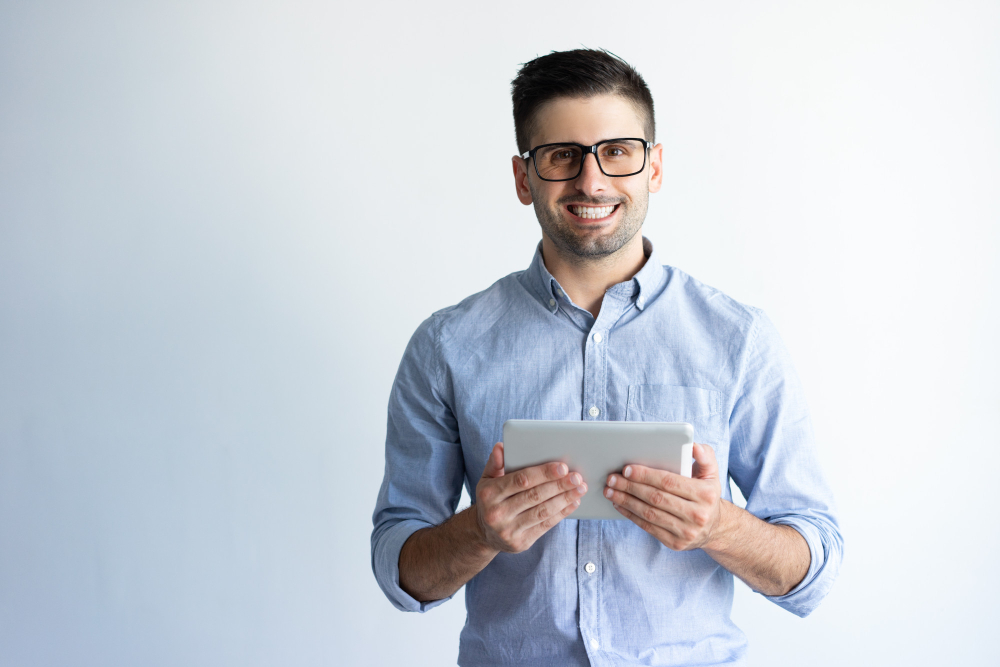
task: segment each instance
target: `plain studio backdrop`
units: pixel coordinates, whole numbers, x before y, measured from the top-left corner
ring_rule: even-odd
[[[807,619],[795,618],[738,583],[733,617],[750,637],[752,665],[994,665],[1000,662],[998,546],[995,485],[1000,427],[998,268],[1000,200],[1000,6],[997,2],[501,3],[96,2],[60,4],[6,0],[0,6],[0,665],[453,665],[464,614],[462,595],[423,616],[396,612],[378,589],[369,565],[371,515],[383,470],[386,401],[407,338],[426,316],[528,265],[540,234],[532,210],[516,201],[509,158],[515,152],[508,86],[520,63],[555,49],[604,46],[635,64],[653,89],[666,172],[664,190],[652,198],[645,229],[666,262],[770,314],[793,353],[813,411],[820,453],[839,502],[847,553],[839,580],[824,604]]]

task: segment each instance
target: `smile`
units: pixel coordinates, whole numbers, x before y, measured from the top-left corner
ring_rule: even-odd
[[[579,205],[568,205],[570,212],[579,217],[585,219],[602,219],[609,216],[617,209],[618,205],[600,206],[599,207]]]

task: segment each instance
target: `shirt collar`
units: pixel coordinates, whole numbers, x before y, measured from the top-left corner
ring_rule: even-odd
[[[644,255],[648,258],[644,265],[629,282],[633,285],[632,296],[637,307],[641,311],[653,300],[664,280],[666,272],[652,244],[647,237],[642,237]],[[540,241],[525,275],[529,284],[538,295],[547,309],[554,313],[558,310],[560,303],[568,303],[568,299],[558,282],[548,271],[542,258],[542,245]]]

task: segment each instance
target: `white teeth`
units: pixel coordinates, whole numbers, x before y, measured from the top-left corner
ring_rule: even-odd
[[[614,211],[615,206],[592,207],[575,205],[570,207],[573,213],[578,216],[585,219],[600,219],[608,216]]]

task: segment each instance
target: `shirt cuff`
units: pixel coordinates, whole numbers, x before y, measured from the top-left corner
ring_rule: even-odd
[[[824,542],[821,530],[813,523],[803,518],[790,516],[785,516],[769,522],[773,524],[790,526],[799,532],[807,543],[810,554],[810,565],[802,581],[786,594],[778,596],[764,596],[768,599],[800,617],[805,617],[817,607],[828,591],[836,572],[829,572],[827,566],[830,561],[827,546]]]
[[[401,521],[384,529],[376,539],[372,554],[372,565],[378,584],[391,603],[398,609],[404,611],[425,612],[451,599],[452,596],[428,602],[420,602],[408,594],[400,587],[398,566],[401,549],[409,537],[418,530],[432,525],[415,519]]]

